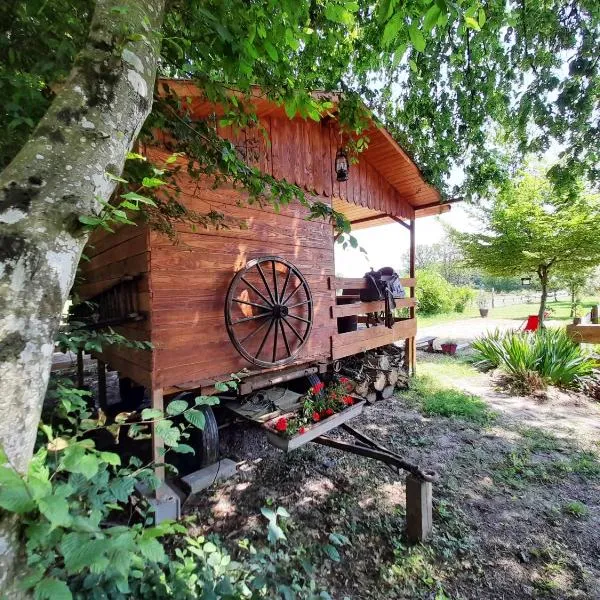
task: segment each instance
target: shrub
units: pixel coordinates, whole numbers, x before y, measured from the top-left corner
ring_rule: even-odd
[[[497,330],[485,337],[477,339],[473,343],[477,365],[483,368],[498,368],[506,373],[512,385],[524,391],[531,391],[549,384],[567,388],[579,388],[592,373],[594,366],[593,360],[576,344],[568,337],[563,329],[544,329],[533,333],[515,331],[501,332]]]
[[[456,287],[454,291],[454,304],[455,302],[454,310],[459,313],[463,313],[469,302],[475,298],[475,291],[470,288],[462,286],[464,287]]]
[[[416,297],[418,301],[419,311],[421,314],[428,315],[453,311],[455,307],[455,298],[454,287],[449,283],[438,273],[430,269],[424,269],[417,272],[416,275],[418,284],[416,288]]]

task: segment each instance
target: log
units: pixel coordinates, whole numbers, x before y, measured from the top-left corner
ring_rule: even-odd
[[[387,380],[390,386],[395,386],[397,382],[399,377],[399,373],[397,369],[393,368],[391,369],[390,369],[387,375]]]
[[[387,381],[386,380],[386,375],[384,372],[378,371],[376,377],[373,382],[373,386],[376,391],[382,391],[386,385]]]
[[[390,368],[390,360],[388,356],[384,354],[383,354],[378,357],[378,366],[380,370],[386,370]]]
[[[360,396],[364,397],[368,394],[370,381],[368,379],[364,379],[364,380],[358,383],[355,389],[356,394]]]
[[[393,396],[395,389],[393,385],[389,385],[384,387],[382,391],[378,393],[378,398],[381,399],[387,399]]]
[[[377,393],[375,392],[369,392],[366,396],[366,400],[368,404],[373,404],[376,402],[377,398]]]

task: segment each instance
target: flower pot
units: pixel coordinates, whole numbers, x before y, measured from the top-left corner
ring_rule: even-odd
[[[456,352],[457,348],[457,344],[453,343],[442,343],[441,346],[442,352],[445,354],[454,355]]]
[[[278,434],[274,426],[281,415],[265,423],[267,431],[267,439],[269,443],[278,448],[287,452],[300,447],[320,436],[335,428],[363,412],[365,401],[361,401],[354,404],[345,409],[309,426],[304,433],[295,435],[289,438]],[[291,414],[283,416],[294,416],[295,412]]]
[[[483,319],[484,318],[488,316],[489,310],[488,308],[481,308],[479,309],[480,315]]]

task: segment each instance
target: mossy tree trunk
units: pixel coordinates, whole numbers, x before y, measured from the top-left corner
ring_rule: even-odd
[[[105,173],[120,174],[126,157],[151,109],[165,0],[97,0],[86,45],[76,60],[69,78],[30,138],[0,176],[0,411],[0,441],[14,467],[24,473],[31,457],[41,409],[50,371],[54,341],[63,307],[67,299],[87,236],[79,221],[81,215],[97,215],[101,209],[100,201],[109,199],[116,185]],[[0,515],[0,595],[8,588],[19,547],[16,524],[5,515]]]

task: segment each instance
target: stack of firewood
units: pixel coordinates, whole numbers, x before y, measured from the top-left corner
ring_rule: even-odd
[[[408,376],[403,366],[404,352],[402,348],[392,345],[388,345],[340,360],[337,366],[339,373],[351,379],[355,384],[354,393],[364,398],[369,402],[373,402],[391,397],[396,389],[406,389],[408,385]]]

